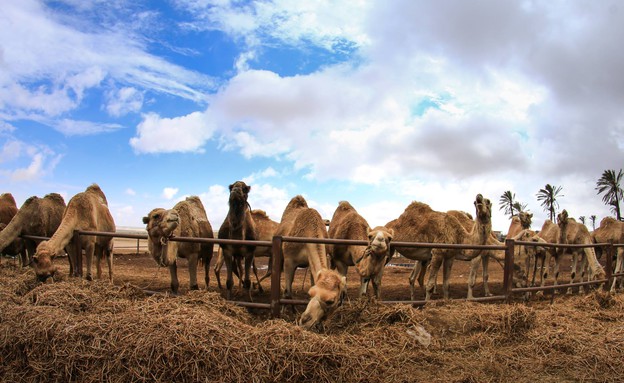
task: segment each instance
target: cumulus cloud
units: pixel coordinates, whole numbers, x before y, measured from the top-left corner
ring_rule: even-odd
[[[192,151],[199,152],[203,151],[202,147],[205,143],[212,135],[213,128],[211,123],[202,112],[194,112],[188,115],[172,118],[163,118],[155,113],[150,113],[143,115],[143,121],[137,126],[137,136],[130,139],[130,145],[139,153],[180,152]]]
[[[178,193],[179,189],[180,188],[167,187],[163,189],[162,195],[165,199],[169,200],[173,199],[176,194]]]
[[[29,144],[11,137],[5,141],[0,150],[0,164],[3,166],[0,169],[0,175],[14,182],[29,181],[40,179],[51,174],[63,156],[56,153],[46,146]]]
[[[106,106],[107,112],[111,115],[117,117],[133,112],[137,112],[140,111],[143,105],[143,101],[144,97],[142,92],[132,87],[123,87],[123,88],[112,90],[107,93],[108,102]]]

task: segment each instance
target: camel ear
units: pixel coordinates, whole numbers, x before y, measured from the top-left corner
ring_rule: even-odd
[[[394,230],[392,229],[388,229],[388,233],[390,234],[390,239],[389,237],[390,241],[394,236]]]
[[[315,279],[315,285],[318,284],[320,275],[321,275],[322,271],[323,270],[319,270],[316,274],[314,281]]]
[[[533,216],[533,214],[531,213],[529,213],[527,214],[528,218],[532,218]]]
[[[145,216],[142,219],[143,224],[148,224],[149,220],[149,217]]]
[[[231,192],[233,188],[234,184],[230,184],[229,187],[229,191]]]
[[[251,186],[247,186],[244,188],[244,192],[248,194],[250,192],[251,188]]]

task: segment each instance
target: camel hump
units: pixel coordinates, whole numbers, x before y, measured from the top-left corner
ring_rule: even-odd
[[[298,195],[294,197],[293,197],[290,202],[289,201],[288,207],[295,208],[308,208],[308,206],[307,202],[303,196],[302,195]]]
[[[252,216],[264,218],[269,218],[266,212],[266,211],[259,209],[255,209],[251,211]]]
[[[90,193],[92,193],[98,196],[102,199],[104,204],[108,205],[107,199],[104,193],[100,187],[97,183],[92,183],[85,191],[85,192]]]
[[[429,212],[434,210],[428,205],[428,204],[417,201],[413,201],[405,210],[422,211]]]
[[[65,201],[63,197],[58,193],[49,193],[44,196],[44,199],[47,199],[52,200],[58,203],[65,205]]]
[[[608,216],[602,219],[600,223],[600,226],[604,226],[611,225],[616,222],[616,219],[612,217]]]
[[[340,201],[338,207],[339,209],[346,210],[355,210],[353,206],[347,201]]]
[[[29,206],[39,200],[40,199],[36,196],[32,196],[25,200],[25,201],[22,206],[22,208],[28,207]]]
[[[16,202],[12,194],[7,192],[0,195],[0,200],[13,205],[16,205]]]

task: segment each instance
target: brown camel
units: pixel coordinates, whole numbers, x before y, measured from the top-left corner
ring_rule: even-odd
[[[229,200],[229,210],[225,219],[219,230],[218,235],[218,239],[245,240],[253,241],[258,239],[258,233],[251,214],[251,209],[248,202],[248,195],[251,188],[242,181],[237,181],[229,186],[230,193]],[[225,244],[221,246],[227,270],[227,278],[226,282],[227,292],[227,299],[231,299],[232,295],[233,281],[233,268],[244,259],[245,263],[243,286],[247,291],[250,301],[252,300],[251,293],[250,270],[254,257],[255,246],[251,245],[233,245]]]
[[[56,193],[51,193],[41,198],[33,196],[25,201],[17,213],[5,229],[0,232],[0,253],[9,244],[17,240],[19,236],[26,235],[45,237],[51,237],[58,228],[60,224],[66,205],[62,196]],[[29,264],[29,256],[34,255],[36,247],[39,241],[28,239],[24,239],[27,252],[22,252],[21,262],[22,266]]]
[[[595,243],[624,244],[624,222],[615,219],[611,217],[606,217],[602,219],[599,227],[593,232],[592,237]],[[624,269],[624,248],[620,247],[616,247],[616,264],[614,270],[615,273],[621,273]],[[616,291],[617,281],[618,278],[614,278],[610,291],[613,293]],[[624,278],[619,277],[620,284],[619,285],[620,289],[624,288]]]
[[[0,232],[3,232],[5,227],[8,226],[11,221],[18,211],[18,208],[15,199],[11,193],[0,194]],[[4,242],[5,246],[0,246],[0,254],[4,253],[14,255],[21,254],[21,258],[24,259],[25,255],[23,243],[20,238],[15,238],[9,243]]]
[[[516,216],[512,217],[509,229],[508,228],[507,238],[512,238],[516,236],[521,231],[526,229],[530,229],[532,221],[533,214],[526,212],[521,212]]]
[[[557,221],[560,230],[558,243],[563,244],[592,244],[593,240],[586,226],[580,223],[576,222],[574,218],[568,217],[568,212],[564,209],[561,213],[558,214]],[[605,278],[605,273],[601,265],[598,263],[594,247],[588,247],[581,249],[570,249],[573,255],[572,269],[571,274],[571,283],[574,282],[577,272],[577,265],[579,254],[581,258],[580,271],[581,269],[580,281],[583,281],[586,265],[589,269],[588,277],[587,281]],[[578,289],[581,294],[584,290],[582,286]]]
[[[283,268],[285,276],[285,298],[292,298],[292,284],[295,271],[297,267],[309,267],[311,272],[314,285],[309,289],[310,300],[305,311],[300,318],[299,324],[303,327],[309,329],[319,324],[340,305],[346,292],[346,277],[342,276],[336,271],[328,268],[326,253],[326,245],[322,244],[285,242],[283,246]],[[328,237],[326,226],[318,211],[308,207],[307,202],[300,194],[291,199],[284,212],[276,233],[277,236],[301,237],[310,238],[320,238],[324,239]]]
[[[393,227],[395,233],[394,241],[409,242],[479,245],[485,245],[491,233],[491,202],[479,193],[474,202],[477,219],[472,231],[467,231],[456,218],[445,213],[432,210],[428,205],[418,202],[412,202],[401,215]],[[429,277],[426,286],[426,295],[425,300],[430,300],[434,288],[438,270],[442,264],[444,265],[443,274],[443,291],[445,300],[449,298],[449,283],[452,264],[455,258],[459,257],[464,260],[471,260],[481,255],[481,250],[437,249],[427,248],[397,247],[397,251],[407,258],[423,262],[431,261]],[[410,276],[411,298],[415,300],[416,267]]]
[[[271,276],[272,272],[272,248],[265,246],[257,246],[254,252],[254,257],[253,270],[259,291],[263,291],[261,284],[262,281]],[[255,209],[251,211],[252,218],[258,232],[258,241],[272,241],[279,223],[270,219],[264,210]],[[268,270],[262,278],[258,278],[258,276],[255,259],[259,257],[268,257]],[[219,288],[222,288],[220,277],[220,271],[224,263],[224,260],[221,249],[219,249],[217,261],[215,263],[214,270]],[[237,264],[237,268],[233,270],[237,277],[241,280],[242,268],[240,264]]]
[[[82,257],[82,253],[76,254],[73,239],[73,230],[109,232],[114,233],[116,229],[113,218],[108,208],[107,199],[98,184],[92,184],[83,192],[77,194],[71,198],[64,212],[60,225],[49,240],[41,242],[37,247],[32,262],[38,279],[44,281],[54,276],[57,271],[57,267],[53,265],[53,259],[60,254],[67,248],[70,262],[70,271],[73,270],[77,257]],[[113,258],[112,254],[113,244],[112,237],[80,235],[80,247],[86,253],[87,272],[86,279],[92,280],[91,265],[94,254],[97,260],[97,277],[101,279],[101,256],[106,256],[109,273],[109,281],[113,283]]]
[[[334,268],[343,276],[347,275],[348,267],[355,265],[360,275],[361,284],[359,292],[360,296],[366,295],[367,285],[372,282],[376,298],[380,299],[381,291],[381,282],[384,267],[389,257],[389,245],[394,233],[392,229],[387,229],[383,227],[377,227],[371,230],[367,222],[348,201],[341,201],[334,213],[329,225],[329,237],[333,239],[364,240],[368,241],[368,245],[327,245],[327,249]]]
[[[471,260],[470,274],[468,280],[468,294],[467,299],[473,299],[473,290],[476,283],[476,275],[480,262],[482,265],[482,273],[484,292],[484,296],[492,296],[488,286],[489,272],[489,259],[492,258],[500,263],[504,262],[505,256],[504,250],[493,250],[487,249],[482,251],[481,255]],[[513,269],[513,283],[515,287],[525,287],[527,284],[527,275],[519,265],[520,261],[524,258],[535,252],[535,247],[526,246],[516,246]],[[447,211],[447,214],[454,216],[468,232],[472,231],[475,225],[477,224],[469,213],[455,210]],[[517,232],[514,239],[523,241],[529,239],[531,232],[522,230],[524,231]],[[503,246],[503,243],[499,241],[492,232],[486,242],[487,245]]]
[[[214,243],[179,242],[168,240],[173,237],[214,238],[213,232],[201,200],[195,195],[177,203],[173,208],[168,210],[161,208],[154,209],[143,219],[143,223],[147,225],[148,238],[148,248],[152,256],[158,265],[162,267],[168,267],[171,275],[171,291],[177,294],[179,287],[179,283],[177,275],[177,258],[183,258],[188,260],[188,265],[190,281],[190,290],[198,290],[197,275],[197,269],[198,259],[203,262],[205,270],[205,279],[206,289],[209,285],[209,265],[212,258]]]

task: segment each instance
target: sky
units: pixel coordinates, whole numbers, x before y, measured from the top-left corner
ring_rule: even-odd
[[[378,0],[241,1],[225,0],[3,0],[0,9],[0,192],[11,192],[20,206],[29,196],[58,192],[68,200],[94,182],[101,186],[118,227],[143,227],[142,217],[155,207],[170,208],[187,196],[199,195],[215,231],[221,226],[228,209],[228,186],[239,179],[250,185],[249,203],[278,222],[288,201],[299,193],[328,220],[341,200],[348,200],[373,228],[398,217],[412,201],[425,202],[437,211],[463,210],[474,214],[473,199],[479,192],[492,201],[493,229],[506,233],[510,222],[498,202],[507,189],[534,214],[532,229],[539,229],[548,216],[535,196],[547,184],[563,187],[557,203],[573,217],[597,215],[597,222],[612,214],[594,188],[604,170],[624,168],[624,4],[620,1]]]

